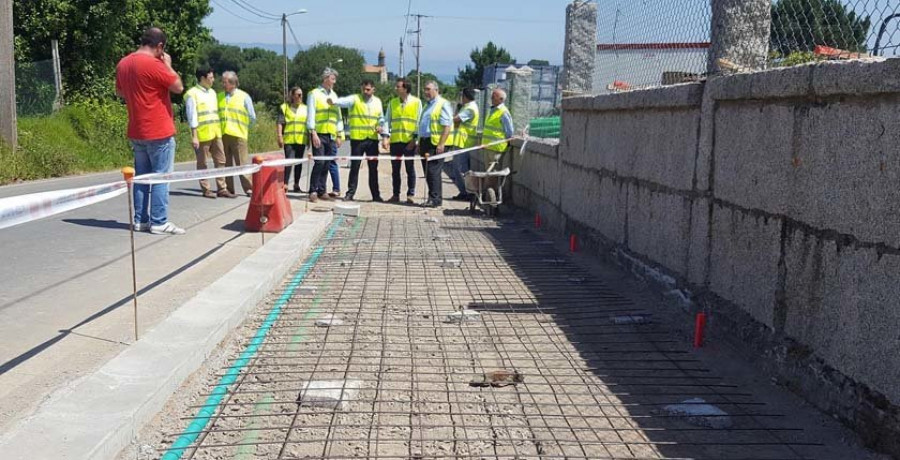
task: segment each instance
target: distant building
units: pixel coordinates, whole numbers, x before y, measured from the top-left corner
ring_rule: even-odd
[[[387,71],[385,54],[382,47],[378,55],[378,65],[365,65],[363,71],[364,74],[379,83],[386,83],[388,80],[388,71]]]
[[[532,111],[534,116],[542,116],[554,113],[560,102],[562,93],[559,80],[560,66],[548,65],[527,66],[533,71],[532,80]],[[524,65],[506,64],[494,64],[484,68],[482,85],[486,87],[490,85],[496,85],[508,89],[506,72],[511,69],[525,67]]]
[[[710,45],[707,41],[694,43],[650,43],[628,44],[598,44],[594,74],[594,93],[607,93],[677,83],[697,78],[706,71],[708,50]]]

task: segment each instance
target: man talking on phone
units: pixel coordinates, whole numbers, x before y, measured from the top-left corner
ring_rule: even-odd
[[[171,57],[165,52],[166,36],[160,28],[149,28],[142,34],[139,49],[120,60],[116,69],[116,93],[126,101],[128,116],[127,135],[133,147],[135,175],[172,172],[174,168],[175,128],[170,93],[181,94],[184,89],[182,80],[172,66]],[[134,188],[135,214],[133,224],[136,231],[147,231],[160,235],[184,235],[185,230],[168,221],[168,203],[169,195],[168,184],[158,184],[152,185],[136,184]]]

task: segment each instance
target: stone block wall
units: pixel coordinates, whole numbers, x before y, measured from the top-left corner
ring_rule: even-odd
[[[858,430],[871,445],[900,456],[900,58],[882,62],[827,63],[710,79],[704,82],[626,93],[564,99],[562,136],[558,146],[529,142],[524,155],[514,155],[512,198],[517,206],[542,213],[544,222],[557,232],[586,234],[604,254],[625,254],[674,278],[681,289],[694,294],[696,304],[710,309],[721,334],[751,340],[749,346],[791,387]]]

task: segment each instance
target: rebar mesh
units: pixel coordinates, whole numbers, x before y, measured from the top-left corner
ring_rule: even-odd
[[[649,321],[618,323],[614,318],[649,314],[599,279],[581,272],[549,243],[520,224],[468,217],[441,217],[439,222],[418,215],[347,219],[325,247],[303,284],[317,286],[316,292],[297,290],[266,336],[265,342],[228,390],[223,403],[207,408],[200,402],[188,408],[184,423],[201,408],[215,414],[182,457],[188,459],[251,458],[292,459],[394,459],[483,458],[654,459],[658,458],[775,459],[814,458],[821,448],[783,420],[777,409],[758,402],[748,390],[724,381],[690,354],[664,325]],[[667,405],[698,397],[728,410],[731,426],[716,429],[695,425],[662,410]],[[348,394],[342,404],[325,407],[309,398],[309,381]],[[499,370],[519,372],[525,381],[505,386],[473,386],[484,374]],[[464,309],[478,314],[472,321],[450,321],[448,315]],[[195,400],[202,401],[218,387],[214,383]],[[259,323],[271,314],[265,309],[257,313]],[[450,259],[462,261],[458,266],[441,263]]]
[[[712,73],[744,72],[825,60],[839,60],[896,56],[900,47],[900,0],[678,0],[674,1],[652,0],[632,1],[598,1],[598,42],[596,63],[594,69],[594,93],[610,93],[697,80]]]

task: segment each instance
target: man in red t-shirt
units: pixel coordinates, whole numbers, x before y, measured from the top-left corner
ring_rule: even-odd
[[[142,34],[140,48],[122,59],[116,67],[116,93],[125,100],[129,118],[127,133],[133,148],[136,175],[170,172],[174,171],[175,131],[173,112],[169,93],[180,94],[184,89],[182,81],[171,65],[171,57],[165,52],[166,34],[158,28],[149,28]],[[168,184],[143,185],[135,184],[134,189],[135,214],[133,225],[137,231],[149,231],[154,234],[185,234],[183,229],[168,221]]]

